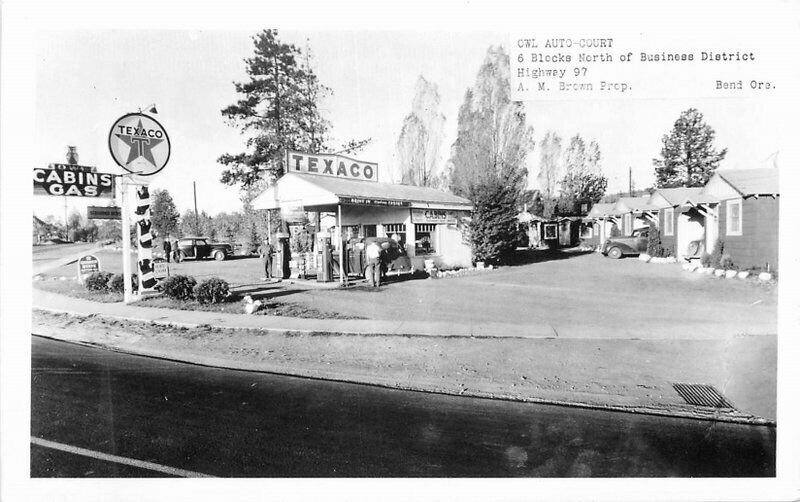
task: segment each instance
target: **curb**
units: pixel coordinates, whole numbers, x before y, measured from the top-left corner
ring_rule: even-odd
[[[174,357],[155,350],[143,350],[111,344],[90,342],[38,334],[34,336],[108,350],[121,353],[207,367],[276,375],[352,384],[399,390],[485,399],[495,399],[507,401],[598,410],[732,423],[748,425],[775,426],[775,421],[738,412],[720,412],[715,409],[686,409],[659,407],[614,405],[511,395],[486,392],[465,388],[458,391],[432,386],[419,386],[397,383],[384,383],[373,380],[362,380],[313,370],[299,371],[277,371],[265,369],[254,363],[237,364],[229,359],[199,356]],[[206,324],[171,322],[101,314],[83,314],[48,308],[34,307],[34,311],[42,311],[80,317],[134,321],[143,323],[174,327],[197,328]],[[245,328],[222,328],[268,331],[280,334],[293,332],[320,333],[315,331]],[[330,335],[351,335],[347,333],[326,332]],[[396,335],[378,334],[374,336],[398,336]]]

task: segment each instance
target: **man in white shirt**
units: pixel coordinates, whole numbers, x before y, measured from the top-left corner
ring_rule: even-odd
[[[381,249],[376,241],[372,241],[366,248],[365,252],[366,256],[367,264],[366,272],[365,272],[367,283],[372,286],[376,287],[380,287],[381,269],[381,265],[380,261]]]

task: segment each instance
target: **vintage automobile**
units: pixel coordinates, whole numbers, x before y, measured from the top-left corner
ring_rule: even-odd
[[[233,247],[227,243],[211,243],[207,238],[201,237],[186,237],[178,241],[177,249],[174,250],[176,261],[180,262],[186,259],[194,259],[213,258],[218,261],[224,260],[233,254]]]
[[[365,254],[365,249],[371,242],[376,241],[383,251],[382,256],[382,268],[384,273],[391,275],[413,272],[410,259],[406,252],[396,240],[386,237],[368,237],[364,239],[353,239],[349,245],[349,270],[356,271],[363,275],[367,266]]]
[[[640,228],[633,231],[631,235],[626,237],[617,237],[609,238],[605,243],[602,250],[603,254],[611,258],[616,259],[620,258],[625,255],[639,255],[647,250],[648,240],[648,228]]]

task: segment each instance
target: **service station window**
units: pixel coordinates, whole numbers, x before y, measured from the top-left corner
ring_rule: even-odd
[[[405,249],[406,241],[406,228],[404,223],[400,223],[398,224],[384,224],[384,229],[386,236],[397,241],[401,248],[401,249]]]
[[[742,199],[732,200],[727,201],[726,234],[731,235],[738,236],[742,235]]]
[[[435,246],[435,236],[436,224],[416,224],[415,227],[416,238],[415,245],[415,255],[424,255],[436,253]]]

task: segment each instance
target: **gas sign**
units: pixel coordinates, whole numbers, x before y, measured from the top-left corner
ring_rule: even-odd
[[[112,156],[116,163],[126,171],[144,176],[151,176],[162,170],[169,160],[171,147],[169,138],[163,126],[155,119],[142,113],[132,113],[119,118],[112,127],[109,133],[109,148]]]
[[[76,196],[85,197],[114,198],[114,176],[109,173],[96,173],[67,170],[34,168],[33,175],[34,194],[43,195]]]

